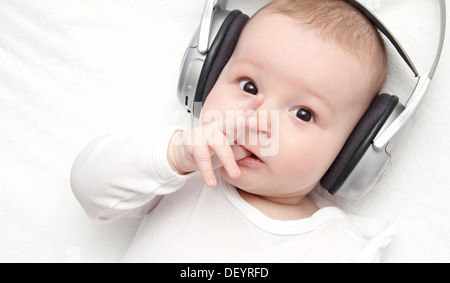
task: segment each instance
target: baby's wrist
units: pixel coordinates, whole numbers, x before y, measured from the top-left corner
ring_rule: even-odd
[[[169,142],[167,153],[167,156],[168,162],[170,166],[173,171],[180,175],[185,175],[189,172],[184,172],[179,165],[179,158],[177,158],[179,154],[180,148],[181,147],[183,147],[182,138],[183,134],[183,130],[177,130],[172,136]]]

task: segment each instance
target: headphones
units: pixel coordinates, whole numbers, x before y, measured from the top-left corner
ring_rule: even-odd
[[[416,110],[428,88],[438,65],[444,44],[446,21],[446,11],[445,0],[439,0],[441,21],[439,46],[434,63],[429,71],[419,74],[413,63],[400,44],[382,22],[366,8],[355,0],[341,0],[350,4],[368,19],[391,43],[412,71],[417,79],[417,83],[406,105],[401,104],[398,97],[384,93],[377,95],[351,134],[337,157],[320,182],[321,186],[330,193],[354,200],[359,199],[369,192],[372,188],[385,174],[391,163],[391,156],[398,141],[398,133]],[[194,117],[198,118],[203,104],[218,79],[221,72],[230,58],[238,41],[239,35],[250,17],[237,10],[231,11],[224,9],[227,1],[213,0],[207,0],[203,13],[200,26],[194,36],[186,52],[182,63],[178,88],[178,99]]]

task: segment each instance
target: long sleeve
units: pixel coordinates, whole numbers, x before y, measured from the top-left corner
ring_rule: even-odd
[[[74,162],[71,173],[71,186],[74,194],[89,216],[94,220],[105,221],[129,217],[139,217],[149,212],[159,201],[163,195],[169,194],[179,189],[184,183],[187,177],[179,175],[172,170],[167,160],[167,145],[174,130],[165,130],[134,133],[122,133],[109,135],[95,140],[82,151]]]

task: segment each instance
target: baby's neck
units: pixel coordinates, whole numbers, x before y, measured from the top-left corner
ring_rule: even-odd
[[[289,198],[274,198],[257,195],[249,193],[240,189],[236,188],[241,197],[248,203],[256,208],[268,217],[273,219],[280,220],[296,220],[311,217],[314,213],[318,211],[318,207],[311,201],[309,197]]]

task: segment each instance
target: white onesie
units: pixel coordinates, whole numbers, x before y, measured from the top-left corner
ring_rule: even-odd
[[[122,260],[126,262],[379,262],[381,250],[390,243],[395,232],[395,226],[384,221],[348,215],[338,208],[332,206],[315,193],[310,196],[320,209],[312,217],[299,220],[284,221],[271,219],[242,199],[235,188],[218,177],[218,186],[213,189],[206,187],[199,173],[182,176],[175,173],[170,167],[167,160],[167,145],[174,130],[162,130],[155,135],[155,131],[135,133],[123,133],[111,135],[98,139],[89,145],[79,156],[75,162],[72,170],[71,183],[74,193],[90,217],[99,221],[107,221],[129,217],[143,217],[142,222],[128,250]]]

